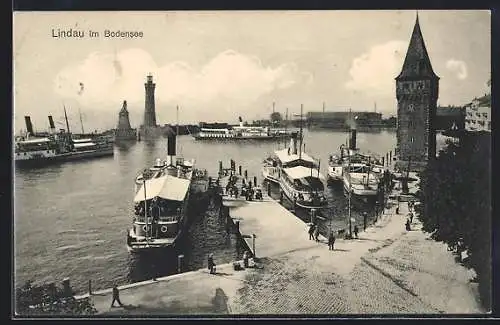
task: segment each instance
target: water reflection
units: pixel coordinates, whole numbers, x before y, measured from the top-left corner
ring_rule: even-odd
[[[136,141],[134,140],[128,140],[130,141],[124,140],[116,140],[114,144],[118,151],[123,152],[128,152],[135,144],[136,146]]]

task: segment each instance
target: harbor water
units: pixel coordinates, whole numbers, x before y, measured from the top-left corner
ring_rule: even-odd
[[[227,232],[224,221],[212,210],[195,216],[185,239],[176,251],[138,257],[129,253],[126,247],[126,230],[131,226],[133,206],[134,179],[144,168],[153,164],[156,158],[166,158],[167,139],[161,138],[155,141],[144,141],[125,144],[116,144],[114,157],[110,157],[53,165],[35,169],[15,171],[14,185],[15,205],[15,273],[16,287],[27,281],[60,283],[66,277],[70,278],[73,289],[78,293],[85,293],[90,279],[94,290],[109,288],[113,283],[122,284],[150,279],[153,273],[159,276],[177,273],[177,255],[184,254],[183,271],[204,267],[207,254],[214,253],[216,263],[227,263],[241,255],[235,235]],[[195,141],[191,136],[178,136],[177,155],[196,159],[197,168],[205,169],[212,175],[216,175],[220,159],[227,168],[231,159],[248,171],[249,177],[257,176],[262,181],[260,170],[263,159],[275,150],[284,147],[285,143],[261,142],[232,142],[224,143]],[[347,133],[330,131],[306,131],[304,135],[305,151],[321,161],[321,172],[326,175],[329,155],[336,152],[341,144],[346,142]],[[358,133],[358,146],[361,150],[384,154],[395,148],[395,132],[382,131],[377,133]],[[330,204],[334,209],[334,220],[340,224],[346,221],[346,200],[341,190],[327,188]],[[352,213],[358,219],[361,211],[355,208]]]

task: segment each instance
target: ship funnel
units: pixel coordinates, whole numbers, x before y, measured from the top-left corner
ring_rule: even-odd
[[[169,158],[169,165],[173,165],[175,161],[176,151],[176,136],[174,132],[170,132],[168,135],[167,140],[168,138],[167,150],[167,154]]]
[[[241,115],[239,118],[239,126],[242,127],[243,127],[243,121]]]
[[[24,117],[25,119],[25,123],[28,134],[29,135],[31,136],[34,135],[33,126],[31,122],[30,116],[26,116]]]
[[[349,147],[350,150],[356,150],[356,140],[357,132],[355,128],[351,128],[350,132]]]
[[[298,150],[297,145],[297,132],[293,132],[291,136],[289,151],[292,153],[290,154],[297,154]]]
[[[55,125],[53,119],[53,117],[49,115],[48,117],[49,123],[49,124],[51,131],[54,131],[55,129]]]

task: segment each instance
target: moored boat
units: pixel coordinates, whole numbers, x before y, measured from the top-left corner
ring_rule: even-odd
[[[245,126],[240,116],[239,126],[235,126],[226,128],[201,128],[199,132],[193,135],[194,139],[199,140],[215,140],[219,141],[238,140],[273,140],[290,139],[291,133],[286,130],[261,126]]]
[[[326,179],[320,172],[320,162],[307,154],[302,149],[302,126],[301,124],[300,133],[292,132],[289,148],[275,151],[273,155],[263,161],[262,174],[266,180],[279,184],[281,198],[286,198],[292,203],[294,207],[299,207],[307,209],[317,209],[327,207],[328,203],[324,190]],[[299,150],[297,147],[297,141],[300,141]]]
[[[99,137],[80,139],[75,139],[69,130],[62,129],[58,132],[55,131],[55,127],[51,116],[49,116],[50,132],[46,133],[43,137],[37,137],[33,130],[30,117],[26,115],[25,119],[27,130],[26,135],[15,138],[14,159],[16,167],[33,167],[40,166],[56,162],[62,162],[107,156],[113,156],[114,152],[113,143],[104,137]]]
[[[154,166],[148,169],[139,177],[135,178],[136,190],[134,200],[135,205],[132,229],[127,230],[127,249],[132,252],[143,252],[153,249],[173,247],[187,229],[189,220],[188,206],[195,162],[194,160],[186,161],[181,157],[175,158],[175,137],[169,137],[168,158],[165,163],[158,158]]]

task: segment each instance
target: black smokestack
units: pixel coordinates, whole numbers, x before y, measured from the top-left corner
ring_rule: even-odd
[[[297,132],[293,132],[292,134],[291,143],[292,154],[296,154],[298,153],[297,142],[298,133]]]
[[[25,116],[24,119],[25,117],[26,130],[27,128],[28,135],[34,135],[33,126],[31,122],[30,116]]]
[[[166,134],[167,134],[167,138],[168,142],[167,147],[167,155],[170,156],[176,156],[176,134],[174,130],[170,127],[168,127]]]
[[[48,116],[49,121],[50,129],[55,129],[55,126],[52,116]]]
[[[176,137],[175,133],[168,135],[168,139],[167,154],[170,156],[175,156],[176,154]]]
[[[356,134],[356,129],[352,128],[351,129],[351,134],[349,144],[349,149],[354,150],[356,149],[356,138],[357,132]]]

